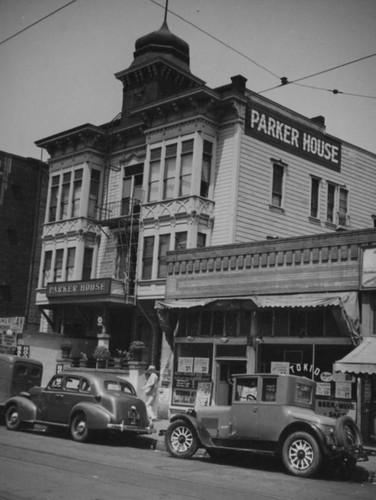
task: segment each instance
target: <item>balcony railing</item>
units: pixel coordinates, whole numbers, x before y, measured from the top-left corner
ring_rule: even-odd
[[[114,202],[110,202],[101,206],[97,206],[95,212],[95,219],[99,222],[104,223],[111,220],[125,218],[123,219],[132,218],[138,220],[140,216],[141,202],[140,200],[128,198],[125,198],[120,201]]]

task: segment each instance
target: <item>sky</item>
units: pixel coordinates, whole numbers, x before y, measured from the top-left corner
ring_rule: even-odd
[[[360,147],[376,153],[376,57],[366,57],[376,52],[376,0],[169,0],[167,21],[170,30],[189,44],[191,72],[212,87],[229,84],[232,76],[240,74],[247,78],[247,88],[307,117],[325,116],[327,133]],[[69,5],[70,0],[0,0],[0,151],[47,160],[48,154],[35,146],[35,141],[86,123],[100,125],[109,121],[122,110],[122,84],[113,75],[131,65],[137,38],[160,28],[164,15],[164,0],[77,0]],[[281,76],[293,81],[338,66],[342,67],[298,82],[267,91],[281,84]],[[6,39],[65,5],[61,10],[12,38]],[[333,94],[334,88],[343,93]],[[347,65],[358,58],[363,60]]]

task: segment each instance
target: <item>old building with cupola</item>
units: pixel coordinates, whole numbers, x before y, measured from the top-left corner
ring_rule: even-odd
[[[78,352],[93,351],[98,343],[108,346],[113,356],[119,351],[128,351],[133,341],[144,344],[140,360],[132,359],[139,373],[144,363],[155,363],[160,370],[160,415],[201,404],[226,404],[228,396],[228,376],[235,371],[305,370],[310,378],[325,372],[321,388],[323,402],[332,398],[332,364],[352,350],[363,336],[375,335],[373,285],[361,295],[362,253],[376,246],[374,223],[376,215],[376,155],[328,134],[323,116],[308,118],[252,91],[243,75],[223,76],[228,83],[212,89],[190,71],[189,45],[171,32],[165,19],[160,29],[138,39],[128,68],[114,74],[124,92],[117,117],[100,126],[87,123],[37,141],[37,145],[49,153],[49,191],[42,237],[42,253],[36,302],[41,312],[41,331],[49,335],[55,349],[62,338],[68,338]],[[356,389],[344,377],[336,395],[355,411]]]

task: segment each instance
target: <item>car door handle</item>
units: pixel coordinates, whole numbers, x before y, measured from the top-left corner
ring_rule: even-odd
[[[253,410],[254,413],[257,413],[258,411],[257,407],[256,409],[255,407]]]
[[[59,400],[63,399],[64,396],[61,394],[57,394],[55,398],[55,399]]]

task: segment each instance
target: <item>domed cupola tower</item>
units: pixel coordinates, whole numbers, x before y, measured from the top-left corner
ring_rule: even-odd
[[[127,123],[136,119],[137,109],[142,109],[146,106],[151,106],[162,100],[172,97],[205,83],[190,72],[190,51],[188,43],[171,32],[167,24],[167,3],[166,5],[164,21],[160,29],[145,35],[137,39],[135,44],[134,59],[129,68],[114,75],[123,83],[122,123]]]
[[[156,57],[161,56],[178,65],[188,71],[190,71],[189,66],[190,59],[189,52],[189,44],[171,32],[168,27],[166,19],[165,19],[160,29],[150,33],[138,39],[135,44],[134,60],[131,66],[142,64]]]

